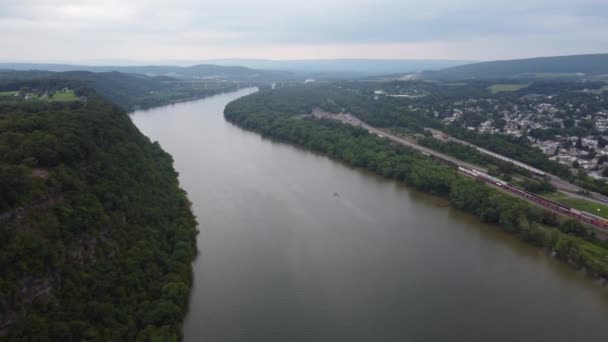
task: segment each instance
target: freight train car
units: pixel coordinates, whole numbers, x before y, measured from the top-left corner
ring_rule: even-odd
[[[566,206],[541,197],[529,192],[513,186],[501,180],[476,170],[459,167],[458,170],[462,173],[476,179],[476,180],[501,188],[518,196],[562,214],[567,215],[581,221],[603,229],[608,229],[608,220],[593,214],[586,212],[577,210]]]

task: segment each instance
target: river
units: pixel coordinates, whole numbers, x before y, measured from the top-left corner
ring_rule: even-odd
[[[190,102],[181,103],[133,113],[131,118],[141,131],[173,155],[181,184],[188,193],[199,221],[198,256],[194,264],[194,281],[189,310],[183,326],[184,340],[216,342],[235,341],[283,342],[360,341],[608,341],[608,292],[585,276],[541,251],[451,208],[442,200],[351,168],[322,156],[288,145],[271,141],[225,122],[222,112],[227,103],[254,90],[248,89]]]

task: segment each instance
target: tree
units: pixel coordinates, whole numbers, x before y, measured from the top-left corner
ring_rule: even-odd
[[[173,324],[177,322],[181,319],[182,310],[172,302],[164,300],[158,300],[151,304],[148,310],[143,313],[143,319],[144,325],[155,325],[160,326]]]
[[[517,221],[517,228],[520,235],[526,240],[530,240],[532,232],[531,231],[531,226],[529,221],[525,215],[521,213]]]
[[[582,120],[578,123],[579,127],[587,128],[585,129],[591,130],[595,128],[595,124],[594,121],[590,120]]]
[[[576,149],[580,150],[583,149],[582,137],[579,136],[577,139],[576,143],[575,144]]]

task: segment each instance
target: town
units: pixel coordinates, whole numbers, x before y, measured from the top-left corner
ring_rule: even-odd
[[[439,120],[445,127],[456,126],[478,134],[506,135],[523,141],[542,152],[551,160],[567,166],[575,174],[583,172],[590,178],[608,180],[608,88],[600,82],[590,82],[596,88],[587,88],[588,84],[577,82],[566,83],[564,89],[556,86],[542,93],[533,93],[528,84],[504,84],[486,85],[489,91],[483,96],[473,97],[469,94],[455,100],[425,101],[424,97],[434,93],[426,89],[428,86],[419,82],[389,90],[377,89],[373,92],[374,99],[393,98],[422,99],[406,105],[408,111]],[[448,84],[453,88],[466,86],[464,84]]]

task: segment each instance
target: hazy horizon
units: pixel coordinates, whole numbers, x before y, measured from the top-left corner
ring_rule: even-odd
[[[450,62],[463,64],[513,60],[522,59],[527,59],[583,55],[608,54],[608,49],[605,51],[601,51],[590,53],[577,53],[557,55],[552,55],[548,54],[525,57],[501,58],[478,60],[427,58],[355,58],[357,57],[330,58],[291,59],[255,58],[233,57],[206,59],[180,60],[148,60],[126,59],[88,59],[76,61],[66,60],[45,60],[41,59],[35,60],[4,60],[0,59],[0,64],[43,64],[96,66],[114,66],[118,67],[123,66],[127,67],[132,66],[177,66],[184,67],[193,66],[201,64],[210,64],[229,65],[228,62],[235,62],[234,66],[240,66],[239,62],[266,62],[273,63],[292,62],[296,63],[301,62],[357,61],[410,62]]]
[[[313,60],[328,59],[391,59],[481,61],[560,55],[599,53],[606,49],[604,33],[608,31],[608,2],[596,0],[583,0],[576,3],[564,0],[536,0],[511,2],[507,8],[501,0],[467,1],[428,0],[424,1],[371,0],[335,1],[329,4],[319,0],[293,2],[229,0],[220,2],[181,0],[171,2],[134,0],[129,2],[113,0],[99,2],[87,0],[6,0],[0,13],[0,26],[3,32],[0,42],[5,47],[0,54],[0,62],[90,64],[156,64],[163,61],[183,63],[223,59]]]
[[[188,60],[148,60],[126,59],[88,59],[76,61],[64,60],[4,60],[0,59],[0,63],[5,64],[58,64],[73,65],[96,66],[160,66],[164,65],[171,66],[193,66],[199,64],[209,64],[246,61],[267,62],[313,62],[336,61],[342,60],[347,61],[420,61],[473,63],[489,61],[490,60],[466,60],[450,59],[428,58],[423,59],[395,58],[326,58],[294,59],[252,58],[228,57],[226,58],[200,59]],[[546,56],[537,56],[541,58]],[[238,66],[238,64],[233,65]]]

